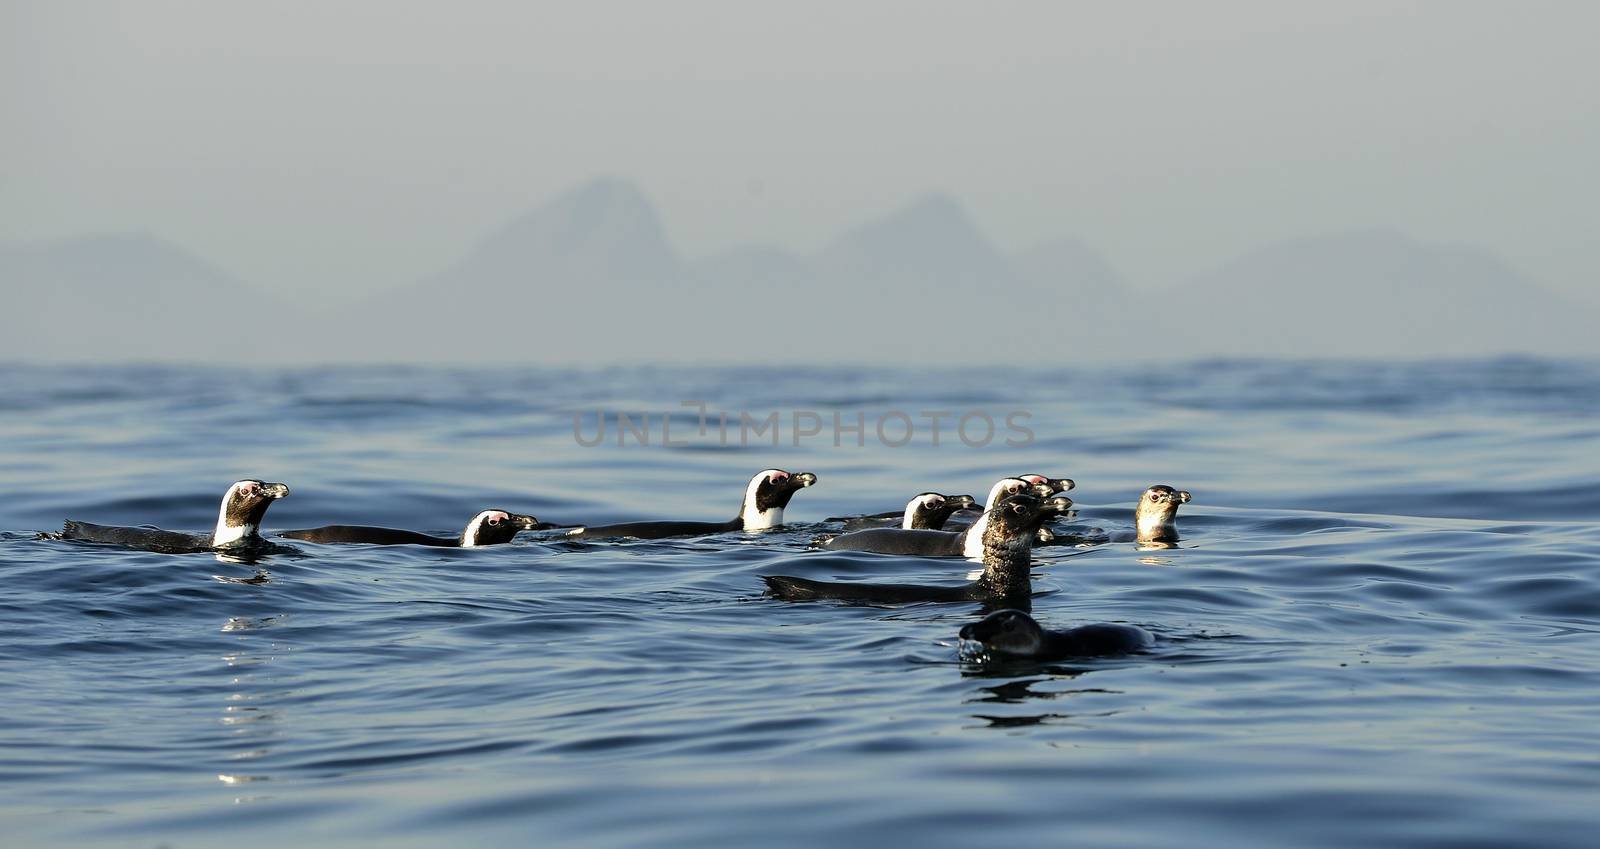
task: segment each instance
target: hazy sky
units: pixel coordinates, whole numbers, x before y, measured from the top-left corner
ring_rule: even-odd
[[[109,230],[145,230],[177,242],[248,280],[296,293],[369,293],[437,270],[510,217],[595,174],[633,178],[659,206],[674,244],[691,256],[756,241],[813,250],[847,227],[936,188],[960,198],[992,238],[1006,249],[1070,234],[1100,249],[1138,285],[1163,286],[1274,239],[1353,227],[1386,226],[1423,238],[1479,244],[1556,289],[1594,297],[1600,265],[1600,4],[1592,3],[888,3],[427,3],[0,2],[0,239],[30,239]]]

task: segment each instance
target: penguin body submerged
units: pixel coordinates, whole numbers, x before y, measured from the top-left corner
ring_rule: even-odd
[[[976,581],[954,586],[829,582],[786,576],[762,576],[772,597],[793,601],[826,599],[882,603],[979,601],[988,603],[1005,602],[1014,606],[1028,606],[1031,598],[1031,550],[1035,532],[1042,522],[1070,507],[1070,500],[1062,496],[1046,499],[1023,493],[1004,498],[985,513],[983,544],[983,571]]]
[[[849,550],[919,556],[962,556],[972,559],[982,559],[984,550],[983,535],[988,514],[987,510],[962,531],[926,530],[909,530],[901,528],[874,528],[843,534],[829,540],[823,547],[832,550]],[[1015,494],[1030,493],[1045,499],[1054,493],[1049,484],[1030,483],[1019,478],[1005,478],[995,483],[985,504],[991,508],[1001,499]]]
[[[625,537],[647,539],[714,534],[742,530],[750,532],[782,527],[784,510],[795,492],[815,484],[817,476],[808,472],[792,473],[777,469],[768,469],[756,474],[749,482],[738,514],[734,519],[724,522],[673,521],[645,521],[596,526],[582,526],[567,532],[566,537],[584,539]]]
[[[556,526],[540,522],[534,517],[496,509],[481,511],[468,523],[459,537],[443,537],[413,531],[380,527],[347,525],[331,525],[314,528],[289,530],[278,533],[279,537],[323,544],[418,545],[440,547],[479,547],[510,542],[519,531],[548,529]]]
[[[1154,642],[1149,633],[1135,626],[1109,623],[1099,623],[1062,630],[1046,629],[1024,611],[1008,609],[994,612],[978,622],[960,628],[959,637],[963,644],[963,654],[970,657],[1012,657],[1048,660],[1128,654],[1147,648]]]
[[[290,494],[286,484],[247,479],[233,483],[222,498],[217,525],[210,534],[196,534],[137,526],[108,526],[68,519],[64,522],[62,532],[54,538],[112,544],[137,549],[166,553],[185,553],[270,545],[259,533],[259,526],[268,507],[276,500]]]
[[[839,521],[844,523],[844,531],[851,531],[894,527],[894,522],[898,521],[898,528],[905,530],[941,530],[951,516],[960,511],[971,509],[977,504],[971,495],[958,495],[948,496],[934,492],[925,492],[913,497],[902,512],[850,517],[831,517],[826,521]]]

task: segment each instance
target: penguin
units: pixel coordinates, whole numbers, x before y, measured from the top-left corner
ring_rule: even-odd
[[[925,492],[913,497],[907,504],[903,512],[853,517],[831,517],[825,521],[843,521],[845,531],[851,531],[879,527],[890,527],[893,520],[898,519],[900,528],[905,530],[922,529],[938,530],[942,528],[951,515],[957,512],[973,508],[977,503],[971,495],[957,495],[947,496],[933,492]]]
[[[314,528],[289,530],[278,533],[277,537],[327,544],[344,543],[382,545],[410,544],[440,547],[479,547],[510,542],[520,530],[547,530],[558,526],[540,522],[534,517],[496,509],[482,510],[468,523],[460,537],[441,537],[412,531],[368,526],[333,525]]]
[[[1173,548],[1180,537],[1175,522],[1179,506],[1192,500],[1191,493],[1165,485],[1153,485],[1142,493],[1135,507],[1135,531],[1131,536],[1125,532],[1109,533],[1102,529],[1094,528],[1074,533],[1058,533],[1054,542],[1085,545],[1133,541],[1145,546]]]
[[[846,522],[845,531],[851,531],[874,527],[892,527],[893,523],[887,520],[901,519],[902,511],[887,511],[858,517],[831,517],[825,521]],[[1029,483],[1046,484],[1052,488],[1052,494],[1065,492],[1075,488],[1075,481],[1065,478],[1054,479],[1035,473],[1029,473],[1014,476]],[[957,513],[967,510],[982,513],[984,505],[973,502],[965,507],[957,509]],[[962,517],[955,522],[951,530],[962,530],[970,523],[970,518]],[[943,529],[950,524],[947,520],[946,525],[928,525],[925,529]],[[920,525],[905,529],[922,529]],[[1041,528],[1041,534],[1048,533]]]
[[[1028,473],[1015,476],[1030,483],[1049,485],[1055,493],[1059,493],[1069,491],[1075,488],[1075,481],[1069,478],[1052,478],[1035,473]]]
[[[1014,476],[1032,484],[1039,484],[1048,486],[1054,495],[1069,491],[1075,488],[1075,481],[1069,478],[1053,478],[1037,473],[1027,473]],[[1055,535],[1048,527],[1041,527],[1037,533],[1036,542],[1043,543],[1049,543],[1057,541]],[[963,517],[948,525],[949,530],[963,530],[969,522]],[[1071,516],[1076,514],[1068,513],[1063,515]]]
[[[1031,552],[1036,530],[1042,522],[1070,506],[1070,500],[1063,496],[1044,499],[1025,493],[1006,497],[986,511],[983,526],[983,572],[975,581],[959,586],[825,582],[789,576],[763,576],[770,596],[791,601],[827,599],[883,603],[974,601],[1020,607],[1031,605]]]
[[[211,534],[195,534],[144,527],[103,526],[69,519],[65,521],[59,539],[109,543],[137,549],[167,553],[179,553],[250,548],[270,544],[260,536],[259,525],[266,511],[274,501],[290,494],[286,484],[247,479],[232,484],[223,497],[216,526]]]
[[[1065,630],[1045,629],[1027,613],[1013,608],[994,612],[981,620],[962,627],[959,632],[963,657],[973,659],[1013,657],[1048,660],[1128,654],[1148,648],[1154,641],[1149,633],[1135,626],[1109,623],[1091,624]]]
[[[816,483],[817,475],[807,472],[792,473],[777,469],[767,469],[756,474],[748,483],[738,516],[725,522],[667,521],[647,521],[598,526],[581,526],[567,532],[566,537],[587,539],[617,537],[648,539],[712,534],[741,530],[754,532],[782,527],[784,510],[794,493]]]
[[[989,512],[985,511],[964,531],[910,530],[898,528],[884,528],[868,529],[840,535],[828,540],[822,547],[832,550],[850,550],[925,556],[959,556],[975,560],[982,558],[984,552],[983,533]],[[985,503],[992,506],[1004,497],[1029,492],[1039,498],[1047,498],[1054,494],[1050,484],[1029,483],[1019,478],[1004,478],[994,484]]]
[[[1176,490],[1169,485],[1153,485],[1143,492],[1135,512],[1137,541],[1141,543],[1173,543],[1178,541],[1179,537],[1175,522],[1178,506],[1191,500],[1191,494],[1187,491]]]

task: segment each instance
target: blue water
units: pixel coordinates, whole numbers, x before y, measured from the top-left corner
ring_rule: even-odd
[[[1600,815],[1600,367],[1592,363],[1498,360],[1404,365],[1207,363],[1160,368],[1033,371],[557,370],[84,368],[0,367],[0,837],[6,847],[207,845],[408,846],[1032,845],[1276,847],[1594,845]],[[1146,551],[1131,543],[1037,549],[1034,614],[1049,625],[1131,621],[1158,636],[1149,654],[1085,662],[979,665],[958,660],[954,634],[978,614],[975,605],[848,606],[763,599],[759,574],[958,582],[961,562],[827,554],[807,548],[824,516],[897,507],[924,488],[982,495],[995,477],[1026,470],[1076,478],[1077,525],[1126,532],[1137,492],[1156,482],[1189,489],[1180,548]],[[794,497],[788,531],[676,541],[566,543],[525,534],[514,544],[486,550],[297,546],[253,563],[35,539],[65,518],[207,530],[227,484],[245,476],[288,482],[294,493],[267,514],[269,530],[345,521],[455,533],[474,511],[491,505],[566,521],[731,517],[750,474],[769,466],[817,472],[820,483]],[[652,415],[650,444],[584,446],[600,416],[675,410],[669,449]],[[700,432],[691,399],[757,419],[780,412],[780,443]],[[946,431],[935,447],[922,411],[977,411],[999,425],[992,444],[969,448]],[[899,411],[918,427],[905,446],[880,445],[876,423]],[[824,432],[793,445],[794,413],[817,412]],[[1005,416],[1020,412],[1034,439],[1008,447]],[[868,429],[833,442],[832,413]]]

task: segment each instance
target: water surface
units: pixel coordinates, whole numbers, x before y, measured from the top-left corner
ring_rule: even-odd
[[[1600,368],[1591,363],[1502,360],[1399,365],[1205,363],[1156,369],[950,372],[755,369],[469,370],[390,368],[287,370],[0,367],[0,842],[8,846],[295,844],[310,846],[496,846],[536,839],[580,846],[1080,844],[1102,846],[1592,846],[1600,816]],[[963,664],[954,637],[977,606],[791,604],[761,597],[760,574],[936,582],[961,580],[959,562],[823,553],[809,548],[825,516],[896,507],[921,489],[984,494],[995,477],[1025,470],[1075,477],[1080,525],[1127,531],[1134,497],[1152,482],[1190,489],[1178,549],[1146,551],[1131,543],[1039,549],[1034,614],[1051,626],[1110,620],[1140,624],[1159,638],[1149,654],[1076,663]],[[268,512],[269,529],[345,521],[454,533],[478,508],[496,506],[565,521],[732,517],[748,476],[766,466],[817,472],[820,484],[795,496],[787,531],[672,541],[567,543],[541,534],[482,551],[302,544],[252,563],[35,539],[67,518],[204,530],[227,483],[245,476],[288,482],[294,494]],[[580,446],[600,414],[676,411],[668,449],[653,414],[650,444]],[[780,412],[780,436],[722,442],[684,399],[759,419]],[[997,420],[996,439],[972,448],[946,430],[935,447],[923,413],[979,411]],[[905,446],[881,445],[874,422],[901,411],[918,427]],[[816,412],[824,432],[793,444],[793,413]],[[1021,411],[1033,441],[1006,446],[1005,415]],[[833,441],[832,414],[868,429]]]

